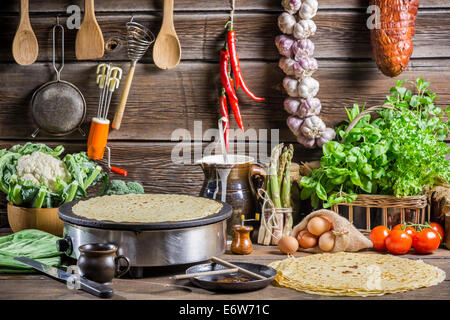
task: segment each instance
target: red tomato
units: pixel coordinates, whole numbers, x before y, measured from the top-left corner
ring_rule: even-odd
[[[392,229],[395,230],[404,230],[407,234],[413,238],[416,233],[416,232],[415,228],[411,227],[404,227],[404,224],[398,224]]]
[[[440,224],[433,222],[431,223],[430,224],[431,228],[438,232],[440,236],[441,244],[444,239],[444,231],[443,227]]]
[[[397,254],[404,254],[408,252],[411,248],[412,244],[412,239],[405,231],[401,230],[392,230],[389,235],[386,239],[386,247],[390,253]]]
[[[416,233],[415,237],[413,239],[413,245],[414,249],[417,253],[421,253],[423,254],[427,253],[431,253],[439,247],[441,241],[438,232],[430,228],[426,228],[421,231]]]
[[[388,228],[384,226],[380,225],[381,226],[378,226],[373,229],[372,230],[370,234],[370,240],[372,241],[374,249],[378,250],[379,251],[385,251],[386,249],[385,241],[387,237],[388,237],[390,232]]]

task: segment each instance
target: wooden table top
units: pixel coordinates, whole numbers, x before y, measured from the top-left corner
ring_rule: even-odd
[[[277,287],[270,285],[264,289],[252,292],[227,294],[211,292],[191,286],[189,280],[178,281],[175,287],[173,281],[168,278],[173,275],[184,273],[187,266],[163,268],[150,268],[142,279],[114,279],[111,285],[116,294],[110,299],[127,299],[150,300],[166,299],[201,300],[225,299],[246,300],[268,300],[277,299],[296,300],[363,299],[386,300],[393,299],[450,300],[450,250],[441,248],[429,255],[420,255],[410,254],[401,256],[412,259],[421,259],[444,270],[447,275],[446,280],[437,286],[410,291],[404,293],[390,294],[378,297],[362,298],[340,297],[328,297],[303,293],[290,289]],[[0,274],[0,299],[38,299],[61,300],[72,300],[99,299],[80,290],[69,290],[64,283],[56,281],[44,275],[38,274],[16,275]],[[251,255],[243,256],[233,255],[228,252],[221,257],[228,261],[268,264],[273,261],[282,259],[286,257],[280,253],[276,247],[256,246],[254,251]],[[10,230],[0,229],[0,236],[7,234]],[[294,256],[303,256],[308,254],[298,252]]]

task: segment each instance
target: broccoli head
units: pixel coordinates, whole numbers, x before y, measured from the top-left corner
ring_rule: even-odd
[[[114,195],[135,194],[143,194],[144,192],[142,185],[137,182],[127,182],[127,183],[121,180],[111,180],[110,183],[106,189],[102,193],[102,195]]]
[[[136,182],[127,182],[126,185],[127,186],[129,191],[128,193],[133,194],[145,194],[143,186],[140,183]]]

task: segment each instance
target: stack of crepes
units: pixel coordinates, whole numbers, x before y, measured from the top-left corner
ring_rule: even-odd
[[[298,258],[289,258],[268,264],[278,271],[275,281],[279,286],[290,288],[307,293],[328,296],[377,296],[437,285],[445,279],[446,275],[444,271],[434,266],[427,264],[420,260],[411,260],[388,255],[338,252],[319,254]]]

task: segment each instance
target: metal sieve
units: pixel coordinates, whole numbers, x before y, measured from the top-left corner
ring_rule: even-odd
[[[52,135],[61,136],[70,134],[78,130],[84,136],[85,134],[80,127],[85,118],[86,112],[86,102],[80,90],[74,84],[61,80],[60,74],[64,67],[64,28],[59,22],[58,16],[57,23],[53,28],[53,67],[56,73],[56,80],[46,83],[34,92],[31,102],[32,114],[34,121],[38,127],[32,134],[32,138],[36,137],[40,130],[42,130]],[[55,40],[57,27],[61,29],[61,63],[58,69],[56,65],[56,57]]]

